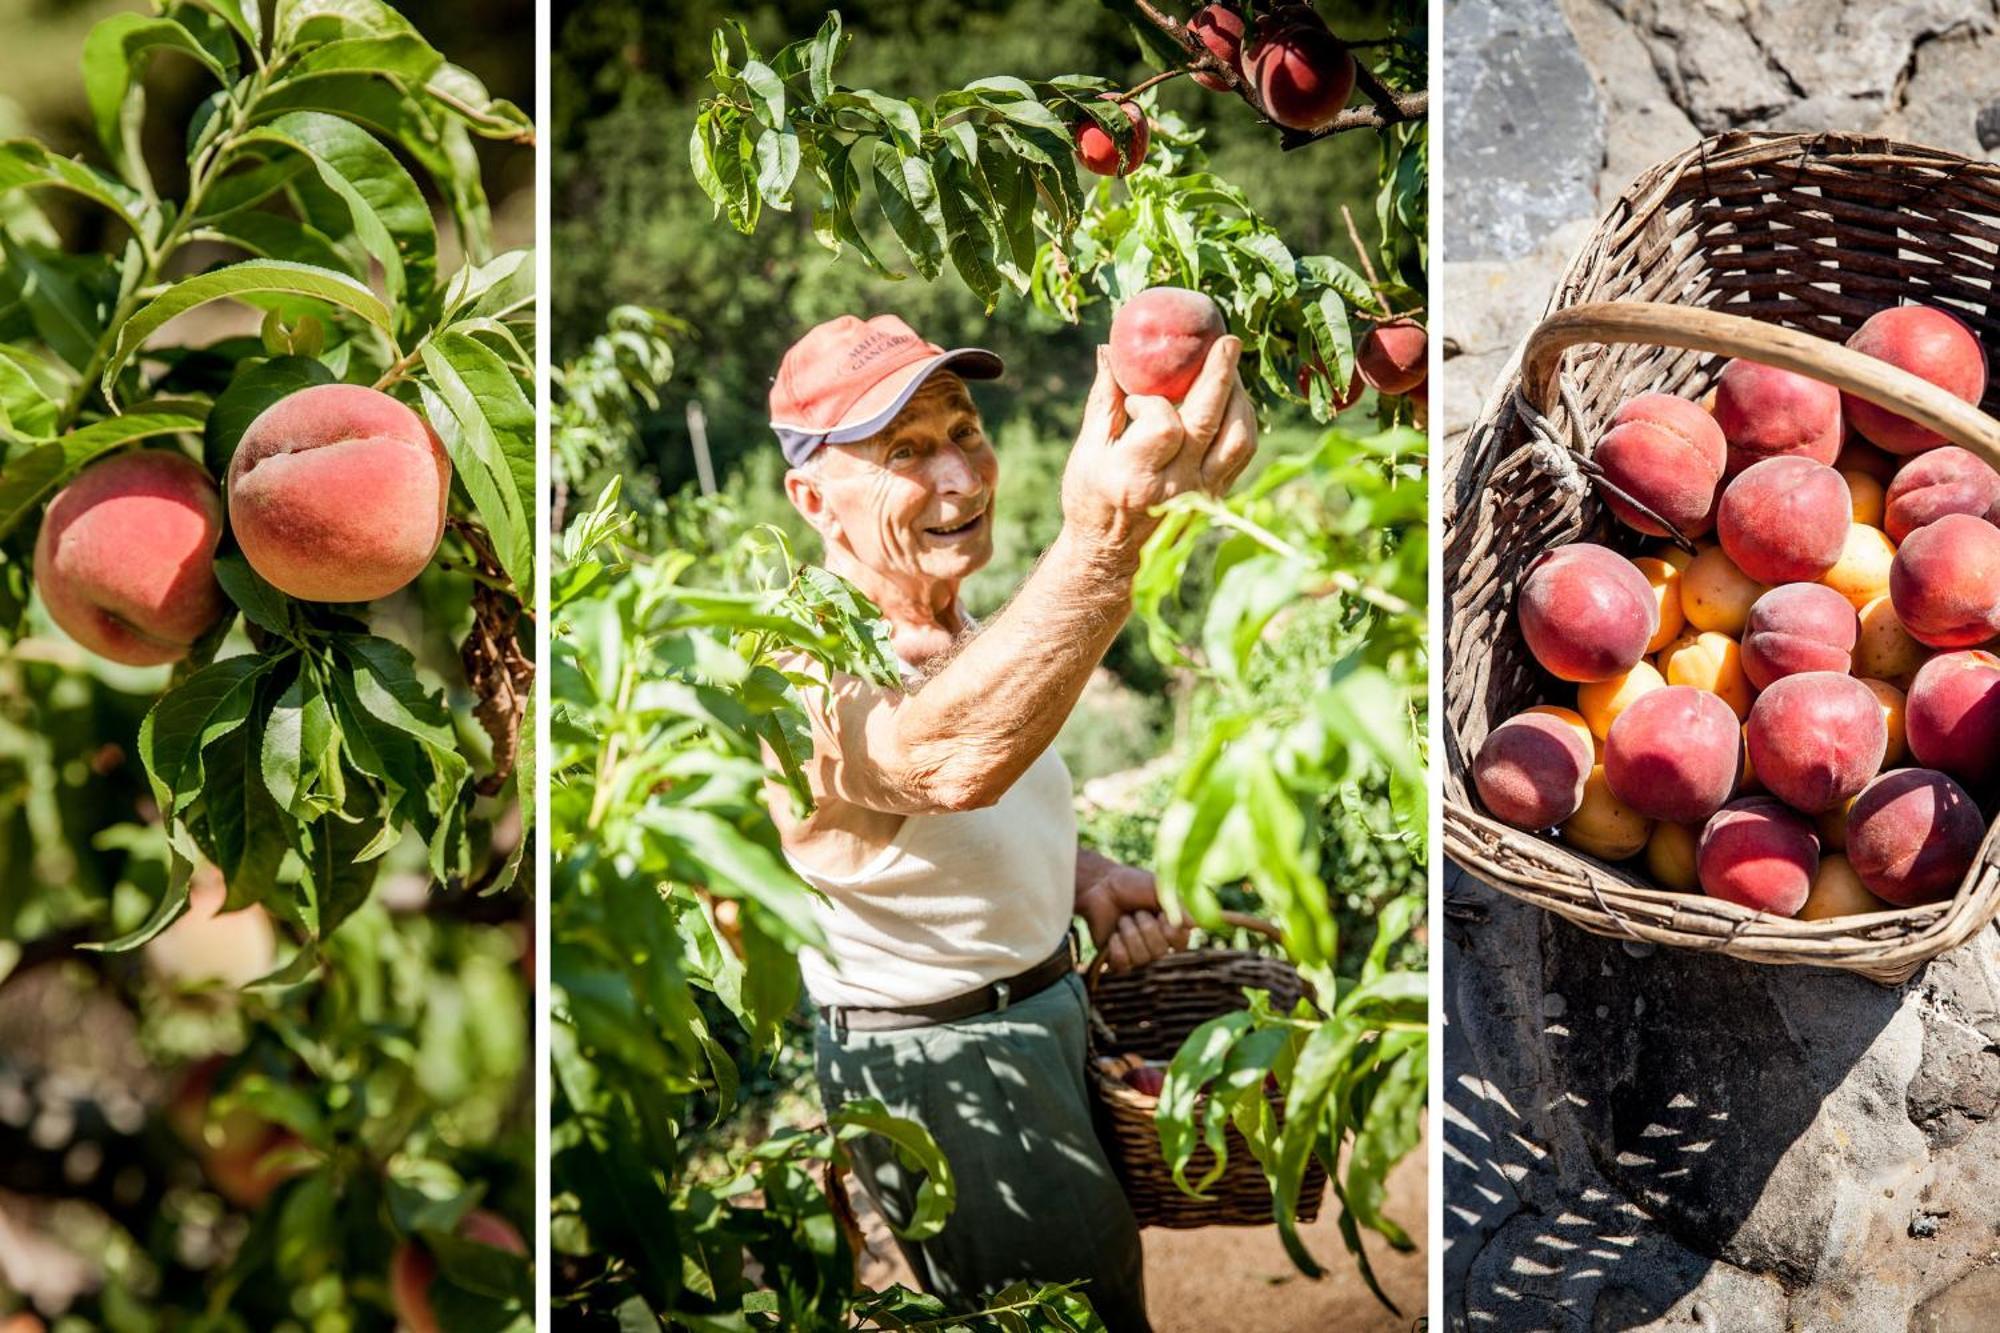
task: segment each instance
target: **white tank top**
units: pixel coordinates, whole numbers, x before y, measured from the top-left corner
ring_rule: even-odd
[[[822,874],[787,856],[800,875],[826,896],[814,907],[828,943],[827,955],[808,950],[799,959],[807,990],[817,1004],[897,1008],[941,1000],[1017,974],[1039,963],[1058,947],[1072,919],[1077,841],[1071,775],[1054,748],[1045,751],[996,804],[977,810],[906,816],[894,840],[864,868],[848,877]]]

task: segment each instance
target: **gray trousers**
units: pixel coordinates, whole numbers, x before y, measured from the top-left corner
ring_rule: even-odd
[[[1151,1333],[1145,1310],[1142,1255],[1136,1222],[1093,1129],[1085,1072],[1086,1005],[1081,982],[1073,976],[1000,1013],[902,1031],[834,1034],[822,1016],[816,1031],[816,1070],[823,1100],[830,1109],[857,1097],[873,1097],[927,1127],[950,1162],[957,1184],[957,1204],[939,1235],[920,1243],[899,1242],[923,1287],[959,1312],[975,1308],[981,1297],[1015,1281],[1084,1282],[1082,1290],[1112,1333]],[[903,1225],[913,1214],[914,1182],[886,1141],[869,1135],[849,1144],[858,1178],[892,1224]]]

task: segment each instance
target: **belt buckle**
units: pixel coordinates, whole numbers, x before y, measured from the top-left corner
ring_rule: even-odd
[[[1002,981],[994,983],[993,987],[997,1000],[997,1004],[993,1012],[997,1014],[1005,1012],[1009,1006],[1011,994],[1009,982]]]

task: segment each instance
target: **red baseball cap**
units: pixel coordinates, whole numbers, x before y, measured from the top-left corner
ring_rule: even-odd
[[[903,319],[889,314],[864,320],[850,314],[818,325],[786,350],[769,395],[771,422],[788,463],[800,465],[824,444],[856,443],[885,428],[933,372],[947,367],[971,379],[995,379],[1003,373],[1003,361],[993,352],[975,347],[946,350],[923,340]]]

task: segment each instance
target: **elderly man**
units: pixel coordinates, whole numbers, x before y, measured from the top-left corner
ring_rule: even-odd
[[[1122,394],[1103,356],[1062,485],[1062,531],[1011,601],[984,626],[967,616],[959,587],[990,560],[1000,464],[966,384],[1002,373],[993,352],[931,346],[898,317],[840,318],[813,329],[784,356],[771,395],[772,422],[788,461],[787,496],[824,541],[824,563],[880,606],[906,677],[899,689],[839,676],[808,692],[815,748],[807,769],[817,808],[801,821],[777,793],[771,802],[791,864],[819,891],[827,951],[800,960],[819,1017],[815,1065],[828,1107],[869,1096],[925,1124],[948,1157],[958,1184],[958,1205],[939,1236],[905,1249],[924,1287],[961,1309],[1014,1280],[1077,1281],[1113,1331],[1148,1329],[1135,1220],[1094,1134],[1085,1074],[1086,1003],[1068,949],[1072,917],[1080,915],[1114,967],[1132,967],[1184,944],[1186,930],[1163,918],[1151,874],[1078,848],[1070,776],[1051,744],[1130,610],[1132,580],[1158,504],[1187,491],[1224,492],[1255,453],[1256,419],[1236,373],[1240,341],[1219,339],[1184,403]],[[911,1217],[915,1183],[886,1144],[868,1138],[853,1148],[862,1183],[895,1223]]]

